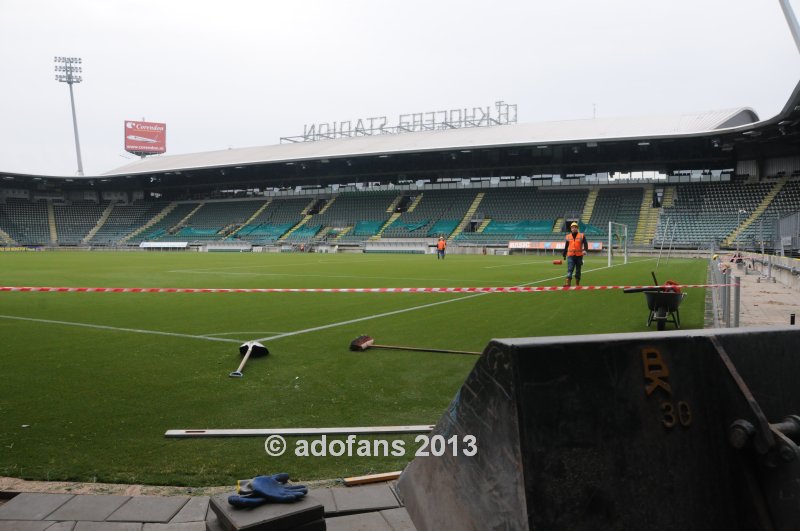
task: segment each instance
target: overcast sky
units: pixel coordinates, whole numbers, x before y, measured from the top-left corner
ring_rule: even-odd
[[[123,150],[123,121],[133,119],[167,123],[167,154],[187,153],[279,143],[279,137],[301,135],[306,124],[385,116],[393,126],[400,114],[490,105],[499,100],[517,104],[519,123],[591,118],[596,104],[596,117],[640,116],[750,107],[764,120],[779,112],[800,79],[800,58],[777,0],[406,0],[389,2],[378,0],[159,0],[0,0],[0,171],[73,177],[77,171],[68,86],[54,81],[54,55],[83,58],[83,82],[74,86],[84,174],[97,175],[135,160]],[[798,13],[800,0],[791,1]]]

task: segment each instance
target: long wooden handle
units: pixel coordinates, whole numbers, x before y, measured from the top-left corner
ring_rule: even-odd
[[[241,363],[238,368],[235,372],[240,373],[244,367],[253,349],[253,344],[251,343]]]
[[[455,350],[439,349],[425,348],[411,347],[399,346],[381,345],[373,344],[370,348],[379,348],[397,350],[417,351],[422,352],[447,353],[461,354],[476,355],[481,355],[481,352],[467,351]]]

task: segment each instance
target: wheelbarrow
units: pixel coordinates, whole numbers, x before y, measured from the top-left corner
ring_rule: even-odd
[[[676,283],[672,281],[668,281],[662,286],[658,286],[654,288],[629,288],[622,291],[629,293],[643,292],[645,295],[649,312],[647,322],[648,328],[655,321],[659,331],[665,330],[666,322],[672,322],[678,330],[680,327],[680,321],[679,306],[687,294],[681,292]],[[653,273],[654,282],[656,280]]]
[[[680,329],[680,322],[679,307],[686,295],[685,293],[677,292],[668,289],[662,288],[657,291],[644,291],[649,311],[647,322],[648,327],[656,320],[657,330],[661,331],[665,329],[667,321],[675,325],[676,329]]]

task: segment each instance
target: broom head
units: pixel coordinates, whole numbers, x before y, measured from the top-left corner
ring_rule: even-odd
[[[371,347],[374,343],[374,338],[366,335],[362,335],[353,340],[350,345],[350,351],[364,351]]]

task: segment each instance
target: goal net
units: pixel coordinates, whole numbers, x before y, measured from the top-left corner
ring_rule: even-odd
[[[608,231],[608,265],[610,268],[614,256],[622,255],[625,265],[628,261],[628,226],[625,224],[613,222],[610,221]]]

